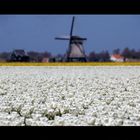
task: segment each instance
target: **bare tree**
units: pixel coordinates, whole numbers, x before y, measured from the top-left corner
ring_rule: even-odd
[[[90,53],[89,52],[88,60],[91,61],[98,61],[96,53],[94,51]]]
[[[122,52],[121,54],[126,58],[131,58],[131,53],[129,48],[127,46]]]
[[[107,61],[110,61],[110,56],[108,51],[103,51],[99,53],[91,52],[88,57],[89,61],[105,61],[103,62]]]
[[[1,52],[0,55],[0,59],[2,59],[6,61],[7,61],[11,58],[10,57],[11,52]]]
[[[30,58],[31,61],[36,62],[42,62],[43,58],[47,57],[48,58],[52,57],[51,56],[51,53],[47,52],[48,51],[43,52],[39,52],[31,51],[29,52],[28,53],[28,54]]]
[[[113,54],[120,54],[120,49],[118,48],[113,50]]]
[[[28,56],[30,57],[30,61],[37,62],[38,62],[38,59],[39,53],[34,51],[29,51],[31,52],[27,52]]]

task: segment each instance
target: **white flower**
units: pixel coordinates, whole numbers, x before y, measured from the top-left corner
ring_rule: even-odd
[[[140,89],[140,70],[139,72],[140,67],[119,67],[121,66],[113,67],[110,66],[106,67],[102,66],[96,67],[78,67],[74,66],[72,67],[0,67],[0,125],[16,125],[23,126],[28,125],[37,126],[60,125],[60,126],[67,125],[85,126],[86,125],[106,125],[104,126],[113,125],[140,125],[139,121],[140,95],[139,97]]]

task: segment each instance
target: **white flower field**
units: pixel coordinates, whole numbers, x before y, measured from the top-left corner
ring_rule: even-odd
[[[140,66],[72,66],[15,66],[1,66],[0,69],[0,126],[131,126],[136,125],[140,126]]]

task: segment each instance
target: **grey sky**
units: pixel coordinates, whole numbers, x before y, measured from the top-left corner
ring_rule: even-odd
[[[0,15],[0,51],[11,51],[14,49],[24,49],[27,51],[33,50],[34,51],[48,51],[52,53],[52,54],[65,53],[68,45],[68,41],[62,41],[54,40],[55,37],[61,35],[69,35],[72,17],[72,15]],[[98,52],[104,50],[109,50],[111,53],[113,49],[118,48],[122,49],[127,46],[130,48],[134,48],[139,51],[140,47],[140,15],[75,15],[76,17],[74,29],[74,34],[77,35],[88,38],[84,46],[87,53],[91,51]]]

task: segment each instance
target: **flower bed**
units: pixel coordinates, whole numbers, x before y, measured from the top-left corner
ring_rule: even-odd
[[[17,125],[22,126],[28,125],[35,126],[58,126],[56,125],[65,126],[84,126],[93,125],[98,126],[102,125],[106,126],[111,125],[140,125],[140,95],[139,97],[140,89],[140,66],[118,66],[114,67],[108,66],[102,66],[94,67],[90,66],[84,67],[73,66],[69,67],[61,66],[48,67],[44,66],[40,67],[33,66],[11,67],[7,67],[5,66],[0,68],[0,125],[13,126]]]

